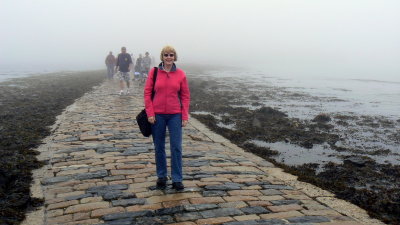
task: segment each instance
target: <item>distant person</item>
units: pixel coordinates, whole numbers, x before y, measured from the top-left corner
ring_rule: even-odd
[[[135,72],[134,70],[135,64],[135,59],[133,53],[129,54],[131,55],[132,63],[132,67],[133,69],[131,70],[133,77]]]
[[[131,57],[130,54],[126,53],[126,47],[121,47],[121,52],[118,56],[116,62],[116,69],[118,72],[119,70],[118,77],[120,81],[120,90],[119,95],[122,95],[124,91],[124,81],[125,81],[127,86],[126,93],[127,94],[129,94],[130,80],[130,75],[129,73],[132,67],[133,62]]]
[[[171,162],[171,169],[172,187],[177,190],[183,190],[184,186],[182,182],[183,178],[182,171],[182,128],[187,125],[189,118],[190,93],[187,79],[184,71],[176,66],[174,62],[178,59],[177,54],[174,48],[170,46],[167,46],[162,49],[160,57],[162,61],[159,65],[154,88],[155,92],[154,98],[152,98],[154,67],[150,70],[144,90],[144,97],[146,112],[148,116],[148,120],[152,125],[152,131],[153,141],[155,148],[155,156],[157,176],[158,178],[156,184],[158,189],[162,189],[166,188],[167,179],[167,162],[165,148],[166,129],[168,126],[170,142]]]
[[[142,68],[142,54],[139,54],[139,56],[136,61],[135,70],[135,80],[140,80],[141,76]]]
[[[113,79],[114,72],[114,68],[116,64],[116,59],[114,55],[113,56],[112,51],[110,51],[105,60],[105,63],[107,67],[107,77],[109,80]]]
[[[147,75],[150,69],[151,65],[151,61],[152,61],[150,57],[148,52],[146,52],[145,55],[145,57],[143,57],[142,62],[142,73],[144,76]]]

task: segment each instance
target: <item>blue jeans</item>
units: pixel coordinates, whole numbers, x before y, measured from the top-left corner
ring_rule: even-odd
[[[181,114],[155,114],[156,122],[152,126],[152,131],[153,141],[155,148],[156,167],[157,173],[158,178],[167,178],[167,163],[165,149],[166,128],[168,128],[170,139],[171,163],[171,172],[172,182],[182,182],[182,119]]]

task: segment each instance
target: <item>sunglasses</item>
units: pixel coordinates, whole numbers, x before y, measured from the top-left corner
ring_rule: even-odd
[[[172,53],[168,54],[164,54],[163,56],[166,57],[170,56],[168,57],[174,57],[174,54]]]

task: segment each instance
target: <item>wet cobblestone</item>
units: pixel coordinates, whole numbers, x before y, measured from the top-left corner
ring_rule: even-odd
[[[171,188],[171,180],[166,190],[157,190],[155,184],[157,179],[152,140],[141,135],[134,118],[143,108],[142,90],[136,86],[130,95],[117,96],[112,83],[106,83],[80,99],[60,117],[58,126],[49,142],[45,143],[49,162],[45,175],[41,181],[42,188],[45,195],[44,224],[210,224],[225,224],[229,225],[319,223],[351,222],[358,225],[356,220],[350,217],[341,217],[340,221],[335,219],[341,214],[334,209],[324,206],[328,215],[319,215],[307,207],[321,205],[314,196],[309,196],[300,190],[269,174],[272,164],[258,157],[243,151],[225,140],[217,141],[209,137],[214,135],[205,129],[194,119],[184,128],[183,149],[184,178],[185,190],[177,192]]]

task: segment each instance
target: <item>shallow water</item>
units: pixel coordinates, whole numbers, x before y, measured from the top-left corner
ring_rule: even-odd
[[[297,118],[308,123],[316,116],[322,113],[327,114],[333,119],[328,123],[335,127],[333,131],[345,140],[336,144],[356,149],[351,152],[340,152],[334,151],[324,146],[316,146],[312,149],[306,149],[286,143],[264,143],[256,142],[260,146],[266,146],[281,153],[276,159],[290,165],[299,165],[303,163],[319,163],[323,164],[328,161],[339,162],[343,160],[342,156],[353,154],[367,155],[380,163],[400,164],[400,82],[393,82],[381,80],[356,79],[313,77],[284,77],[272,76],[260,71],[246,71],[238,69],[221,71],[210,71],[200,76],[206,79],[209,78],[217,81],[218,90],[228,92],[237,91],[237,98],[229,106],[247,108],[253,110],[265,105],[285,112],[290,118]],[[234,124],[224,124],[220,121],[217,126],[230,129],[235,129]],[[255,95],[258,99],[254,101]]]

